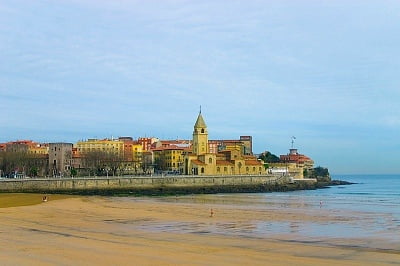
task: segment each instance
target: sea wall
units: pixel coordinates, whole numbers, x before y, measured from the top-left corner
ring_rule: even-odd
[[[154,195],[161,194],[176,194],[199,193],[236,192],[257,192],[277,190],[277,188],[282,187],[290,183],[290,178],[286,177],[269,175],[241,175],[239,176],[176,176],[154,177],[113,177],[79,178],[29,179],[2,179],[0,182],[0,192],[60,193],[81,194],[112,194],[117,193],[148,194]]]

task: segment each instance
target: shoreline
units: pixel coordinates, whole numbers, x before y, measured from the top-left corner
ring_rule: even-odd
[[[287,221],[295,221],[301,224],[311,222],[323,223],[335,219],[342,219],[340,215],[323,211],[303,213],[296,209],[261,209],[257,207],[248,208],[228,195],[229,205],[198,202],[186,202],[187,196],[178,197],[176,201],[166,201],[161,198],[122,198],[94,196],[85,196],[73,197],[60,200],[52,200],[52,195],[47,203],[36,205],[0,209],[0,228],[8,228],[0,231],[3,240],[6,244],[0,251],[0,259],[4,265],[60,264],[89,265],[126,265],[130,264],[149,265],[286,265],[321,265],[326,264],[355,265],[389,265],[398,262],[400,248],[398,244],[389,249],[391,243],[376,239],[341,238],[293,239],[278,231],[272,235],[253,237],[242,235],[239,230],[254,230],[253,225],[260,221],[279,223]],[[230,230],[233,234],[224,235],[219,229]],[[210,216],[210,208],[214,208],[213,217]],[[217,232],[210,231],[206,228],[214,228]],[[364,246],[370,242],[373,246]],[[212,194],[203,197],[214,197]]]
[[[350,185],[354,183],[338,180],[327,181],[297,180],[292,182],[287,178],[278,178],[274,180],[264,179],[257,179],[257,176],[236,176],[220,180],[214,177],[198,177],[193,179],[188,177],[187,182],[184,178],[154,179],[126,178],[102,179],[64,179],[42,180],[25,180],[17,181],[11,180],[3,181],[5,185],[10,185],[7,187],[0,188],[0,193],[29,193],[52,194],[81,195],[97,195],[110,196],[114,195],[149,196],[168,196],[194,194],[240,193],[258,193],[281,192],[301,190],[310,190],[326,188],[331,186],[344,185]]]

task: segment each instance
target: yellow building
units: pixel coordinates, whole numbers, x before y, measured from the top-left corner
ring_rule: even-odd
[[[158,165],[160,171],[161,170],[168,171],[178,173],[183,162],[185,148],[176,146],[177,145],[170,145],[166,147],[161,147],[153,149],[154,159],[155,164]]]
[[[131,149],[132,156],[132,160],[136,162],[141,163],[142,161],[143,148],[142,144],[138,143],[133,143],[132,146],[132,151]]]
[[[127,138],[120,138],[124,143],[124,152],[123,163],[122,167],[126,173],[136,173],[141,172],[143,156],[143,148],[142,144],[138,142],[133,140],[133,139],[129,137]]]
[[[111,153],[122,158],[124,154],[124,142],[121,140],[115,140],[105,139],[101,140],[95,139],[89,139],[86,141],[80,141],[76,143],[76,147],[79,153],[83,154],[96,151],[101,152]]]
[[[49,148],[48,144],[32,143],[32,145],[29,145],[28,148],[28,152],[29,154],[42,155],[47,155],[49,152]]]
[[[141,172],[142,164],[143,147],[141,143],[135,141],[130,137],[122,137],[118,139],[104,139],[100,140],[96,139],[89,139],[86,141],[81,141],[76,143],[74,157],[78,162],[74,165],[81,164],[81,156],[85,157],[85,154],[92,152],[99,152],[106,153],[113,156],[108,158],[113,158],[114,166],[118,166],[119,170],[124,174],[134,174]]]
[[[278,163],[269,163],[269,167],[268,172],[272,174],[275,174],[288,175],[296,179],[303,179],[304,177],[304,168],[300,165],[296,163],[291,162],[287,163],[283,163],[282,162]]]
[[[287,174],[291,176],[296,179],[304,179],[304,171],[312,171],[314,164],[313,160],[307,156],[299,153],[297,149],[291,148],[287,155],[280,155],[280,163],[271,163],[269,171],[271,172],[278,171],[278,169],[285,169]]]
[[[240,144],[234,143],[227,145],[226,149],[217,153],[209,151],[208,130],[205,122],[200,111],[195,124],[194,127],[192,142],[192,151],[184,156],[184,160],[180,169],[183,174],[190,175],[239,175],[243,174],[250,175],[257,175],[266,173],[263,162],[256,159],[258,158],[251,155],[244,155]]]

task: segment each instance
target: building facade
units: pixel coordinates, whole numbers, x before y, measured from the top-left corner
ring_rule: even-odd
[[[124,144],[123,140],[116,139],[104,139],[100,140],[96,139],[89,139],[86,141],[80,141],[76,143],[76,147],[78,152],[82,154],[88,153],[91,152],[103,152],[113,154],[116,156],[120,156],[122,158],[124,154]]]
[[[263,162],[259,160],[254,156],[246,154],[243,142],[239,141],[222,141],[219,143],[216,141],[210,143],[208,139],[208,130],[202,114],[200,112],[195,123],[193,132],[191,152],[185,155],[183,163],[181,167],[181,173],[188,175],[240,175],[244,174],[249,175],[257,175],[266,173]]]
[[[306,155],[299,154],[297,149],[291,148],[288,154],[284,155],[280,155],[280,163],[270,163],[270,167],[269,171],[270,173],[283,172],[283,171],[287,174],[297,179],[304,179],[304,172],[312,171],[314,165],[314,161]]]
[[[49,143],[49,166],[50,176],[55,176],[59,177],[70,176],[70,173],[72,165],[72,153],[73,143]]]

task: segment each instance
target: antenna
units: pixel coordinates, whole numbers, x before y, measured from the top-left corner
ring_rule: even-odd
[[[201,104],[200,107],[200,112],[199,112],[201,115]]]
[[[296,138],[297,137],[293,136],[291,138],[291,146],[292,150],[294,146],[294,141]]]

